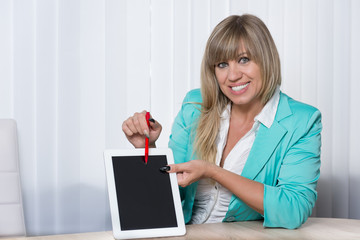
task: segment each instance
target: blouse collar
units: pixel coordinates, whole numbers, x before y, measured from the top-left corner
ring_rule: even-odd
[[[268,128],[270,128],[275,118],[280,97],[280,86],[277,86],[277,87],[273,95],[265,105],[261,111],[254,119],[255,122],[259,122],[261,123]],[[229,103],[226,108],[223,112],[220,118],[224,121],[229,121],[230,117],[231,109],[231,103]]]

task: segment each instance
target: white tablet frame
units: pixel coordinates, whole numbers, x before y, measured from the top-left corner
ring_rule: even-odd
[[[130,230],[122,231],[120,221],[115,183],[113,167],[112,161],[112,157],[121,156],[140,156],[144,155],[145,149],[141,148],[136,149],[112,149],[104,151],[104,157],[107,181],[111,215],[112,220],[113,234],[116,239],[126,239],[155,237],[176,236],[185,235],[186,231],[180,197],[178,184],[175,172],[169,174],[177,223],[178,227],[149,229]],[[173,164],[174,162],[172,150],[169,148],[149,148],[149,155],[165,155],[169,164]]]

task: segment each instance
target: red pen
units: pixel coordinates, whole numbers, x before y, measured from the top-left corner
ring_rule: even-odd
[[[145,161],[146,165],[148,161],[149,145],[149,139],[147,136],[145,139]],[[149,128],[149,135],[150,133],[150,123],[149,121],[150,117],[150,113],[148,112],[146,112],[146,118],[147,124]]]

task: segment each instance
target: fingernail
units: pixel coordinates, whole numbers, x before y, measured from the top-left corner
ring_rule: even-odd
[[[155,123],[155,120],[152,118],[150,118],[149,121],[153,123]]]
[[[162,166],[164,167],[160,167],[159,170],[163,172],[166,172],[170,170],[171,169],[170,166]]]
[[[149,134],[147,130],[144,130],[144,135],[148,138],[150,138]]]

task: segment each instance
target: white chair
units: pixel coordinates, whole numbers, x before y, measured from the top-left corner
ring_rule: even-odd
[[[18,146],[16,121],[9,119],[0,119],[0,238],[6,236],[25,236],[26,234],[24,216],[22,202],[19,167]]]

